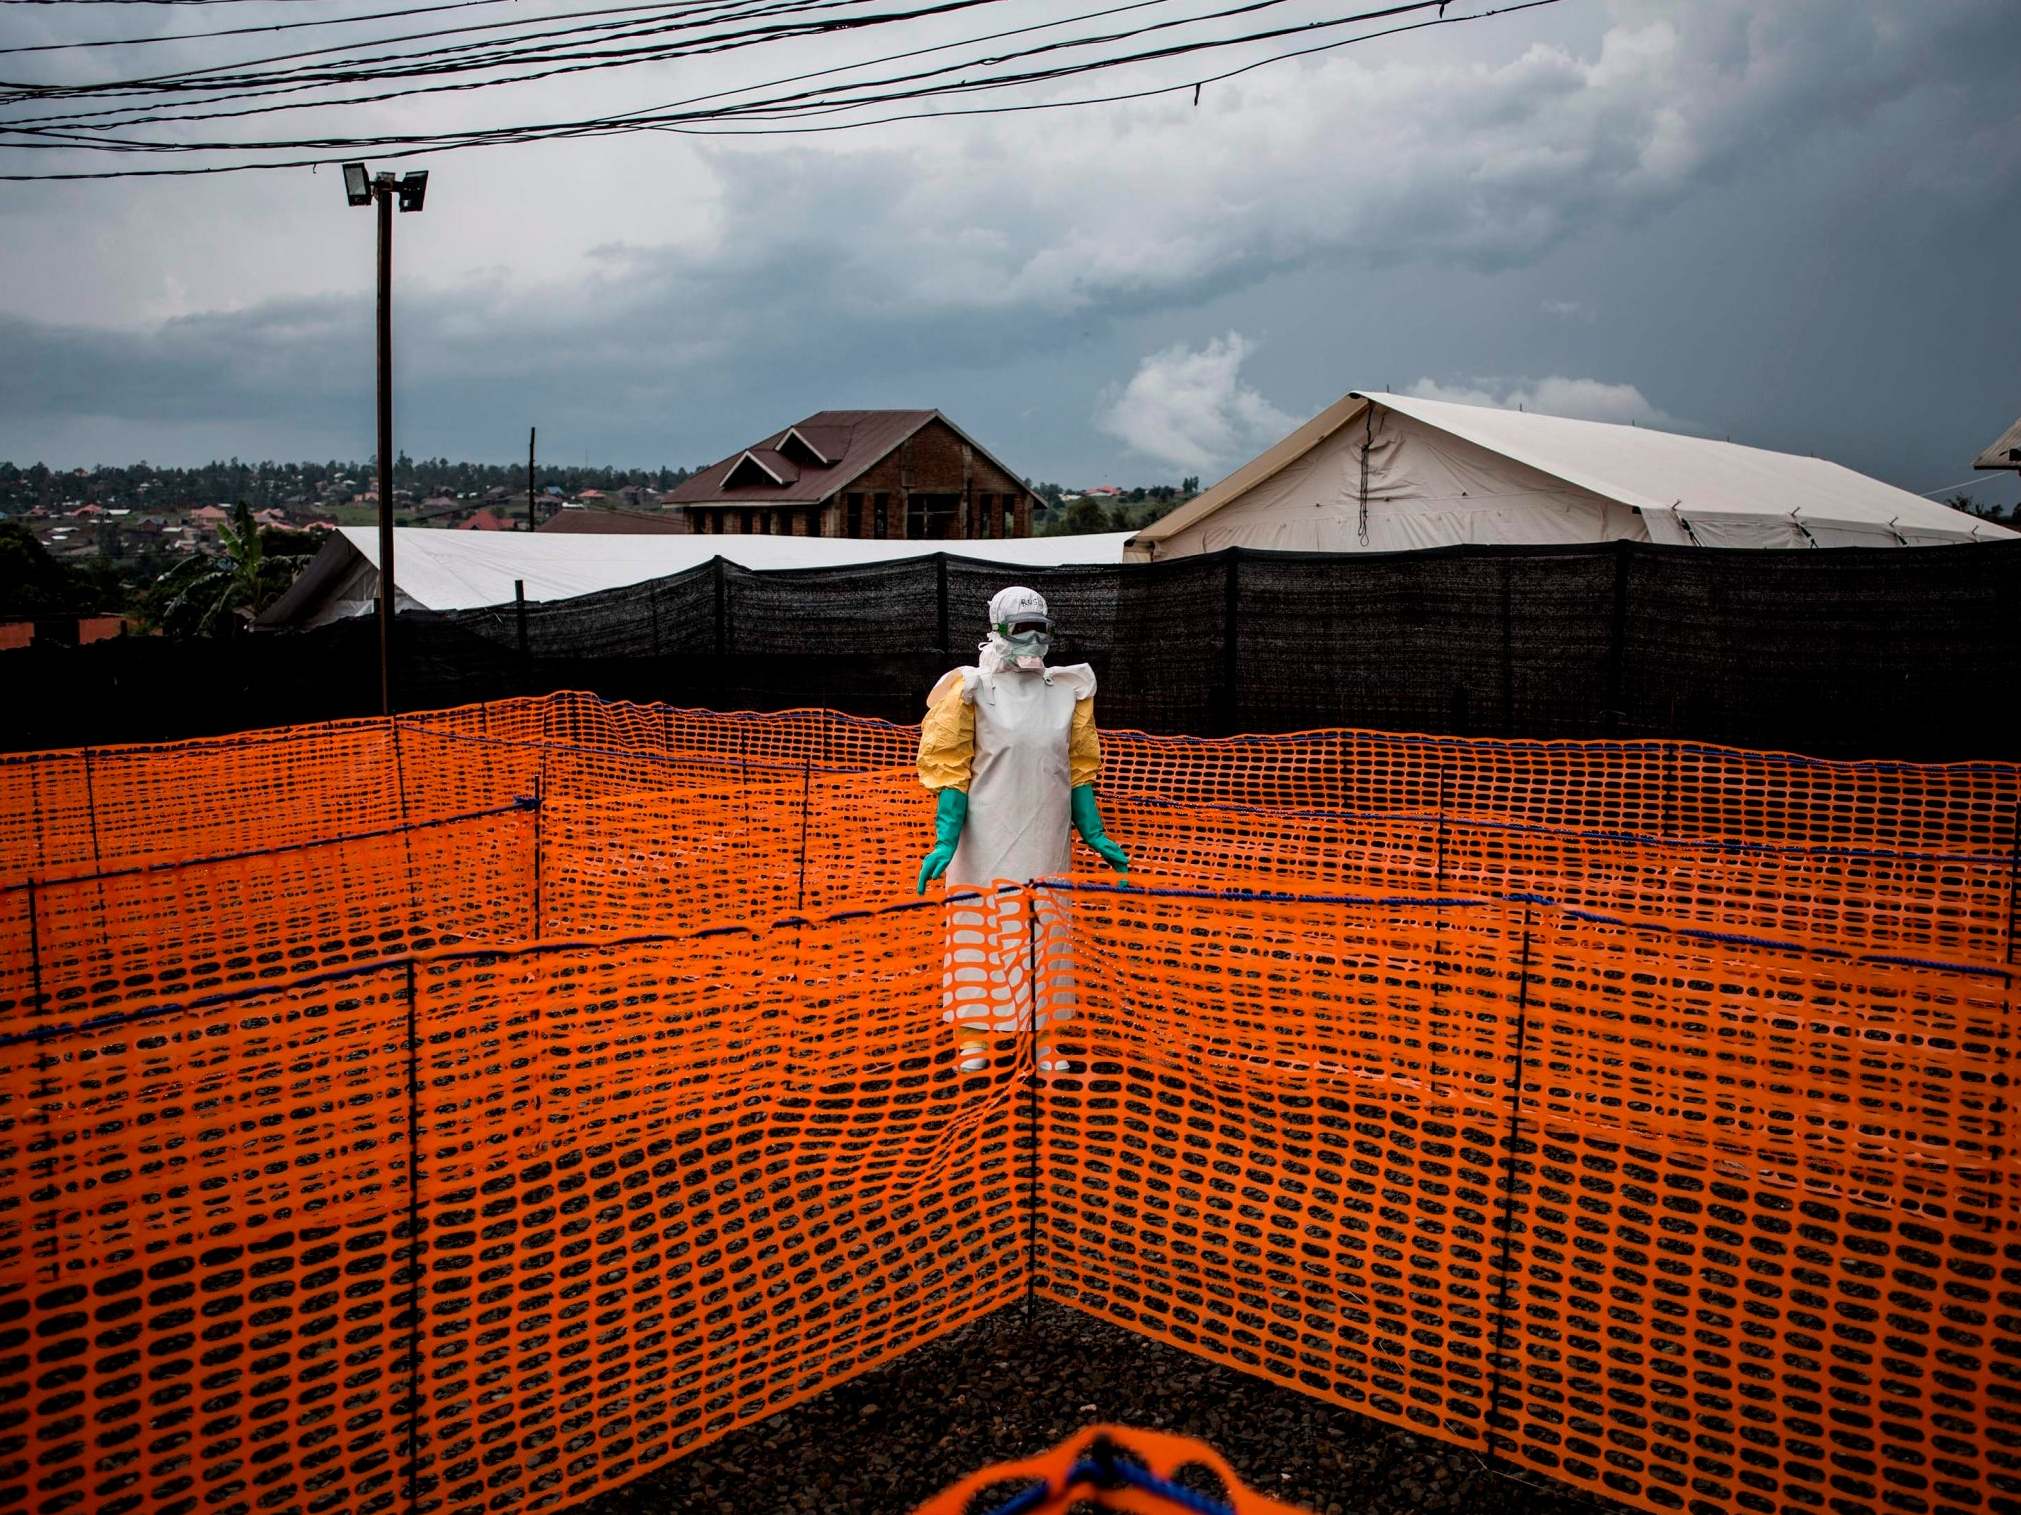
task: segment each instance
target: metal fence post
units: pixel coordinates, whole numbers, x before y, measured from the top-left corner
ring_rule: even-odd
[[[547,787],[548,752],[544,747],[541,754],[539,771],[536,777],[534,799],[534,838],[532,866],[532,941],[536,942],[540,940],[543,925],[542,862],[544,843],[544,810]]]
[[[937,622],[935,650],[944,654],[950,651],[949,577],[947,555],[943,552],[935,554],[937,599]]]
[[[803,784],[801,800],[801,820],[796,898],[796,911],[804,910],[811,804],[811,755],[803,759]]]
[[[712,561],[714,600],[714,651],[719,660],[728,653],[728,618],[727,563],[720,555]]]
[[[1514,558],[1504,557],[1501,562],[1501,594],[1500,617],[1501,641],[1501,735],[1508,738],[1517,737],[1515,709],[1515,673],[1513,659],[1514,586]]]
[[[1499,1260],[1500,1287],[1494,1309],[1495,1326],[1489,1399],[1486,1415],[1486,1439],[1489,1456],[1493,1456],[1496,1426],[1501,1410],[1511,1306],[1511,1262],[1517,1177],[1517,1142],[1524,1073],[1524,1058],[1527,1029],[1527,1001],[1532,938],[1532,905],[1525,904],[1520,957],[1515,1046],[1506,1143],[1506,1166]]]
[[[2005,962],[2011,965],[2016,962],[2017,948],[2021,948],[2021,942],[2017,942],[2017,907],[2021,907],[2021,797],[2016,797],[2010,858]]]
[[[1625,637],[1633,545],[1624,538],[1616,542],[1613,555],[1614,575],[1606,680],[1606,707],[1599,712],[1601,733],[1610,736],[1619,734],[1625,715]]]
[[[104,867],[95,799],[95,782],[91,747],[85,746],[81,755],[85,783],[92,850],[93,874],[101,876],[97,885],[98,915],[102,952],[107,963],[111,960],[108,911],[103,880]]]
[[[1227,556],[1224,573],[1223,644],[1222,649],[1220,735],[1234,735],[1240,718],[1238,628],[1240,609],[1240,548],[1226,548]]]
[[[1026,1327],[1031,1328],[1035,1312],[1037,1268],[1040,1165],[1038,1063],[1038,900],[1040,886],[1037,881],[1027,881],[1025,905],[1027,933],[1027,983],[1030,1000],[1030,1011],[1026,1037],[1028,1058],[1027,1075],[1028,1145],[1027,1208],[1028,1213]]]
[[[424,1263],[421,1236],[419,1180],[420,1144],[420,1064],[416,971],[411,955],[404,965],[408,1067],[407,1175],[408,1179],[407,1241],[410,1276],[410,1326],[406,1357],[408,1430],[406,1452],[406,1479],[409,1510],[418,1509],[420,1421],[423,1403],[420,1380],[421,1343],[424,1303]]]
[[[30,983],[30,1028],[39,1028],[44,999],[39,937],[39,898],[37,881],[31,875],[26,882],[31,974]],[[46,1150],[53,1154],[55,1147],[53,1120],[54,1091],[50,1084],[49,1073],[57,1064],[55,1054],[39,1049],[36,1064],[39,1086],[35,1093],[41,1108],[43,1138]],[[52,1213],[49,1218],[50,1240],[48,1282],[55,1283],[59,1277],[58,1250],[55,1241],[52,1197]],[[49,1160],[52,1176],[55,1162],[52,1156]],[[30,1250],[31,1256],[35,1245],[31,1235]]]

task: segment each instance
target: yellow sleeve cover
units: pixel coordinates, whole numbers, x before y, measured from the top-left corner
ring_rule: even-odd
[[[963,699],[963,681],[953,678],[939,700],[931,705],[922,726],[917,765],[921,784],[931,792],[950,787],[966,793],[971,781],[975,741],[975,715],[973,707]]]
[[[1070,786],[1077,787],[1098,782],[1101,770],[1101,748],[1093,710],[1093,699],[1089,698],[1076,703],[1071,726],[1069,755],[1070,763]]]

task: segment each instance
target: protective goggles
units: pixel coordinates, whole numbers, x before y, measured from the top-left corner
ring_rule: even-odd
[[[1028,634],[1050,635],[1050,618],[1031,614],[1022,614],[1011,620],[998,623],[996,629],[999,635],[1006,637]]]

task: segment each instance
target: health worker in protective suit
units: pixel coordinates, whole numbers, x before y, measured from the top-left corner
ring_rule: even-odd
[[[1001,590],[989,603],[990,632],[975,666],[953,670],[936,683],[922,729],[918,766],[921,782],[936,795],[936,842],[919,869],[918,891],[943,874],[951,887],[970,892],[949,907],[943,1018],[955,1027],[959,1069],[981,1073],[1002,1057],[1004,1036],[1036,1028],[1035,1064],[1047,1077],[1072,1071],[1070,1047],[1059,1040],[1076,1014],[1078,995],[1072,961],[1070,908],[1059,891],[989,890],[998,880],[1018,884],[1067,871],[1073,827],[1113,868],[1127,869],[1128,857],[1104,830],[1094,794],[1102,756],[1093,714],[1094,674],[1085,664],[1048,668],[1050,620],[1044,598],[1027,587]],[[1028,982],[1028,959],[1042,954],[1047,965],[1042,987]]]
[[[944,874],[950,886],[987,886],[996,880],[1025,881],[1067,871],[1071,849],[1070,823],[1088,845],[1118,871],[1128,869],[1127,854],[1106,834],[1095,797],[1102,755],[1092,707],[1097,680],[1088,664],[1047,667],[1051,625],[1045,598],[1028,587],[1009,587],[989,601],[989,633],[976,664],[943,675],[930,694],[918,755],[920,782],[937,796],[935,840],[919,871],[918,891]]]

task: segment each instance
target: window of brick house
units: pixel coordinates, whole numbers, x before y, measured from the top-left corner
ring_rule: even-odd
[[[913,540],[950,538],[955,535],[954,528],[960,511],[961,497],[958,493],[915,493],[908,496],[906,503],[906,537]]]

